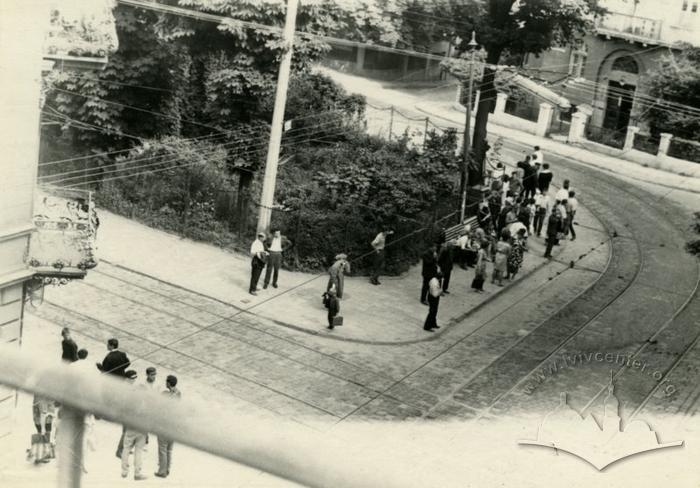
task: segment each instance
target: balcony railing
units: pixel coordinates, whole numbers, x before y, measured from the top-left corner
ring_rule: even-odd
[[[326,435],[289,421],[264,421],[252,415],[231,415],[224,411],[218,411],[207,402],[190,399],[174,400],[163,395],[142,389],[108,375],[91,375],[58,360],[48,362],[45,356],[31,355],[12,345],[0,344],[0,383],[56,401],[63,405],[57,437],[59,471],[58,488],[80,488],[84,412],[90,412],[101,418],[170,439],[174,441],[309,487],[360,488],[378,487],[387,488],[411,488],[426,485],[413,476],[408,468],[391,461],[387,453],[352,445],[349,441],[342,442],[332,431]]]
[[[656,41],[660,40],[662,21],[654,19],[613,12],[609,12],[605,17],[599,19],[596,26],[599,33],[613,36],[633,39],[643,41]]]

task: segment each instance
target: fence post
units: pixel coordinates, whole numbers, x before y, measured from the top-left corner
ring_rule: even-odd
[[[540,103],[537,124],[536,135],[541,137],[545,137],[550,128],[551,123],[553,114],[553,106],[548,103],[544,102]]]
[[[427,140],[428,127],[429,123],[429,117],[426,117],[425,120],[425,126],[424,135],[423,148],[425,148]]]
[[[634,141],[636,134],[640,131],[639,127],[632,126],[628,126],[625,141],[623,148],[624,151],[630,151],[633,147]]]
[[[299,266],[299,243],[300,231],[302,215],[303,205],[303,200],[299,207],[297,210],[298,216],[297,214],[297,219],[295,233],[295,238],[293,244],[295,262],[297,269]]]
[[[505,113],[506,103],[508,98],[508,94],[499,92],[497,94],[496,107],[495,105],[494,115],[500,115]]]
[[[186,168],[187,174],[186,179],[185,198],[183,214],[182,223],[182,229],[183,235],[186,231],[188,219],[188,213],[190,206],[190,183],[191,173]]]
[[[585,112],[577,111],[572,116],[572,121],[570,127],[568,141],[570,143],[580,143],[583,139],[588,116]]]
[[[390,116],[389,133],[388,140],[391,141],[392,137],[393,130],[394,110],[395,110],[393,105],[392,104],[390,111]]]
[[[669,133],[660,133],[660,141],[659,148],[657,154],[659,156],[666,156],[668,152],[673,135]]]

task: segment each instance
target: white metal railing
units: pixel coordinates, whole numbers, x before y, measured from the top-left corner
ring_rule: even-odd
[[[597,21],[597,29],[606,33],[618,33],[642,39],[653,40],[659,40],[661,32],[662,21],[654,19],[613,12],[609,12]]]
[[[418,480],[409,476],[410,469],[387,461],[387,453],[374,451],[366,446],[360,449],[290,421],[264,421],[253,415],[235,417],[201,400],[188,399],[174,400],[158,393],[141,389],[108,375],[91,375],[59,360],[48,361],[43,357],[22,352],[16,345],[0,344],[0,384],[56,400],[63,405],[57,440],[60,488],[80,488],[84,412],[90,412],[110,421],[128,425],[138,430],[166,437],[174,441],[309,487],[360,488],[405,488],[418,487]]]

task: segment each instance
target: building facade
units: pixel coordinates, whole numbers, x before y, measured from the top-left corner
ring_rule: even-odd
[[[590,114],[587,127],[587,135],[594,140],[601,138],[610,138],[613,145],[624,142],[627,127],[632,125],[644,128],[644,115],[653,104],[643,74],[657,65],[661,57],[671,51],[681,49],[684,43],[700,47],[700,0],[603,0],[603,6],[609,11],[606,16],[596,20],[595,30],[573,45],[551,49],[539,56],[527,56],[524,65],[529,74],[550,83],[575,106]]]

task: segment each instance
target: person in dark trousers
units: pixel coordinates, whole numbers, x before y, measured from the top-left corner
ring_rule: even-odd
[[[174,442],[172,440],[159,436],[158,437],[158,471],[154,473],[156,477],[165,478],[169,475],[172,461],[172,454]],[[177,387],[178,381],[177,377],[173,375],[168,375],[166,379],[166,390],[162,392],[162,394],[174,399],[178,399],[181,397],[181,393]]]
[[[251,265],[251,279],[249,289],[249,293],[252,295],[257,295],[258,287],[257,287],[260,276],[267,261],[268,254],[264,247],[265,233],[259,232],[256,239],[251,245],[250,252],[252,258]]]
[[[285,236],[281,234],[280,230],[274,229],[271,236],[265,242],[265,249],[268,254],[266,271],[264,280],[263,289],[265,289],[269,286],[271,277],[272,277],[272,286],[277,289],[278,285],[278,280],[279,270],[281,266],[283,253],[292,247],[291,241]]]
[[[71,337],[70,330],[67,328],[63,328],[61,333],[63,338],[62,341],[62,360],[69,362],[74,362],[78,360],[78,347],[75,341]]]
[[[420,299],[421,303],[428,306],[429,283],[432,278],[438,273],[438,264],[437,245],[433,244],[426,250],[422,256],[422,285]]]
[[[554,208],[548,220],[547,229],[546,247],[546,251],[544,257],[548,258],[552,258],[551,252],[553,248],[558,242],[557,237],[560,231],[561,225],[561,216],[558,209]]]
[[[446,295],[450,293],[448,290],[452,271],[454,263],[455,244],[454,241],[448,241],[442,248],[438,257],[438,266],[443,276],[442,281],[442,294]]]
[[[115,338],[110,338],[107,343],[108,352],[109,351],[101,363],[96,363],[98,369],[102,372],[123,378],[126,370],[130,365],[130,361],[127,355],[123,352],[119,350],[119,341]]]
[[[340,303],[336,295],[336,291],[333,286],[327,293],[328,293],[328,329],[333,330],[334,328],[334,318],[339,314],[340,308]]]
[[[547,214],[550,209],[551,205],[549,198],[546,192],[538,193],[535,198],[535,213],[533,225],[533,231],[539,238]]]
[[[576,239],[576,235],[574,227],[574,219],[578,206],[578,202],[575,196],[575,191],[569,191],[569,196],[567,200],[566,210],[567,212],[567,219],[568,229],[570,232],[572,237],[571,238],[572,241]]]
[[[375,285],[380,285],[379,276],[382,270],[384,264],[385,254],[386,238],[394,233],[392,230],[384,230],[378,234],[372,242],[371,245],[374,250],[373,255],[373,270],[370,282]]]
[[[440,283],[442,276],[439,270],[436,275],[431,278],[429,282],[429,288],[428,299],[429,311],[424,324],[424,330],[432,332],[434,329],[441,328],[437,324],[437,316],[440,298],[442,291]]]
[[[545,193],[549,191],[549,187],[551,183],[553,176],[548,163],[544,163],[541,170],[539,172],[537,186],[541,193]]]

